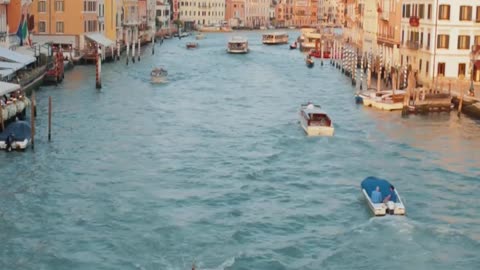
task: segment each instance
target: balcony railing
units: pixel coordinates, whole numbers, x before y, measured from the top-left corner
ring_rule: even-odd
[[[419,41],[407,41],[406,44],[407,48],[413,50],[418,50],[420,47]]]

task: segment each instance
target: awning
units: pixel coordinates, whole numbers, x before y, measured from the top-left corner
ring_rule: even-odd
[[[15,71],[11,69],[0,69],[0,78],[7,77],[15,73]]]
[[[10,93],[14,91],[22,89],[21,88],[19,84],[17,84],[2,82],[0,80],[0,96]]]
[[[22,64],[27,65],[36,61],[35,57],[30,56],[19,53],[5,48],[0,48],[0,60],[5,60],[13,62],[21,63]]]
[[[92,40],[97,43],[104,46],[114,46],[115,44],[115,42],[109,39],[102,34],[100,33],[87,33],[89,34],[85,34],[85,37]]]
[[[25,65],[20,63],[6,62],[0,61],[0,70],[7,69],[11,69],[15,71],[16,71],[25,67]]]
[[[57,44],[69,44],[73,46],[76,44],[76,36],[54,35],[33,35],[32,41],[41,45],[50,43]]]

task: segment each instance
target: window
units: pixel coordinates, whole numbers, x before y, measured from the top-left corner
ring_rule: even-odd
[[[439,8],[439,12],[438,19],[441,20],[450,20],[450,5],[440,5]]]
[[[472,6],[460,6],[460,15],[459,17],[460,21],[471,21],[472,19]]]
[[[428,33],[427,38],[427,49],[429,50],[430,49],[430,45],[431,35],[432,34]]]
[[[464,77],[466,73],[466,64],[464,63],[459,63],[458,70],[458,75],[459,77],[463,75]]]
[[[83,11],[86,12],[96,12],[96,10],[97,2],[95,1],[89,1],[85,0],[84,2],[84,6]]]
[[[480,45],[480,35],[476,35],[475,37],[474,35],[474,45]]]
[[[420,59],[419,62],[419,70],[421,73],[422,69],[422,59]]]
[[[46,1],[39,1],[38,4],[38,12],[46,12]]]
[[[426,74],[428,77],[429,69],[429,61],[426,61]]]
[[[410,11],[411,5],[409,4],[407,5],[406,6],[406,17],[409,18],[410,16]]]
[[[39,33],[45,33],[46,31],[46,22],[44,21],[39,21],[38,28]]]
[[[402,18],[406,18],[406,6],[407,5],[403,4],[402,11]]]
[[[449,35],[438,35],[437,44],[437,48],[440,49],[448,49],[449,47]]]
[[[432,18],[431,14],[432,16],[432,4],[428,4],[427,15],[427,19],[431,19]]]
[[[64,22],[56,22],[56,33],[64,33]]]
[[[88,21],[84,21],[84,32],[93,32],[97,31],[97,21],[93,20],[86,20]]]
[[[460,49],[470,49],[470,36],[466,35],[459,35],[458,38],[458,44],[457,48]]]
[[[55,11],[59,12],[63,12],[64,10],[64,1],[62,0],[56,0],[55,3]]]
[[[419,4],[418,15],[418,16],[420,19],[424,19],[425,15],[425,6],[426,5],[422,4],[420,6]]]
[[[437,73],[437,77],[438,76],[442,75],[445,76],[446,64],[444,63],[438,63]]]
[[[476,22],[480,22],[480,6],[477,6],[476,9]]]

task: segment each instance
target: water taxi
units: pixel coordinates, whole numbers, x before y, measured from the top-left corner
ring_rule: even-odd
[[[403,108],[404,97],[406,92],[403,90],[395,90],[395,92],[392,90],[386,90],[378,91],[370,89],[371,90],[363,91],[357,94],[355,98],[358,103],[363,103],[364,106],[369,107],[377,108],[377,109],[390,111],[397,110],[402,110]]]
[[[371,176],[364,179],[361,184],[361,189],[364,196],[370,209],[375,216],[385,216],[387,213],[391,215],[406,215],[406,210],[401,197],[396,189],[391,189],[393,186],[386,180]],[[379,201],[374,202],[372,198],[372,192],[376,190],[377,187],[379,187],[380,196],[378,196]],[[392,193],[395,195],[393,199],[387,202],[383,202],[387,196]]]
[[[288,34],[281,32],[277,32],[273,33],[263,34],[262,39],[263,44],[270,45],[287,44],[288,42],[289,37]]]
[[[299,115],[300,123],[305,132],[309,136],[333,136],[334,132],[334,128],[333,123],[327,114],[323,111],[319,105],[315,105],[311,103],[301,105]]]
[[[314,49],[318,48],[319,41],[320,43],[321,41],[322,36],[320,33],[316,32],[316,29],[309,28],[301,29],[302,33],[300,38],[301,42],[300,45],[301,45],[300,49],[303,51],[307,51],[308,52]]]
[[[31,128],[28,122],[24,121],[15,121],[8,125],[2,133],[0,133],[0,149],[4,149],[8,152],[15,150],[25,150],[28,146],[31,139]]]
[[[227,46],[227,52],[233,54],[244,54],[249,52],[248,44],[248,40],[246,38],[240,37],[234,37],[230,39]]]
[[[159,67],[155,67],[151,72],[151,82],[154,83],[162,83],[166,82],[166,78],[168,74],[167,70],[163,68]]]
[[[190,42],[186,43],[186,48],[189,49],[197,48],[198,47],[198,43],[194,42]]]

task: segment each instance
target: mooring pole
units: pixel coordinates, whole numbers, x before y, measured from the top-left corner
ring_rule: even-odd
[[[31,145],[32,149],[34,149],[34,145],[35,129],[35,91],[33,91],[32,94],[31,98],[32,102],[31,107]]]
[[[49,96],[49,100],[48,115],[48,141],[51,141],[51,126],[52,110],[52,98],[53,97]]]
[[[99,55],[99,47],[97,43],[96,50],[96,87],[97,89],[101,89],[101,59]]]
[[[138,53],[137,51],[138,58],[139,63],[140,61],[140,55],[141,41],[139,37],[138,40]]]

